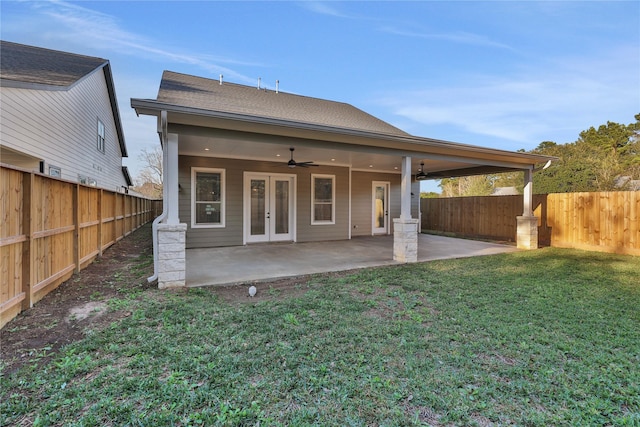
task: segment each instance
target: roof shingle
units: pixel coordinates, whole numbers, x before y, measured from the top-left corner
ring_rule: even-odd
[[[108,62],[105,59],[52,50],[5,41],[0,41],[0,76],[3,80],[51,86],[68,87]]]
[[[165,70],[156,101],[170,104],[213,111],[304,123],[340,128],[360,130],[386,134],[407,136],[407,133],[349,104],[263,89],[259,89],[255,86],[247,86],[210,79],[173,72]]]

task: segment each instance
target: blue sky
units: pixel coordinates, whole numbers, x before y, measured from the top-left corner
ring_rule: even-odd
[[[581,131],[610,121],[629,124],[640,111],[640,1],[534,2],[502,1],[346,2],[82,1],[27,2],[0,1],[1,39],[10,41],[105,58],[111,62],[129,156],[124,161],[135,178],[139,170],[139,151],[158,144],[153,119],[135,116],[129,98],[155,98],[163,69],[217,79],[222,73],[226,81],[254,85],[260,76],[263,86],[274,88],[277,79],[282,91],[349,103],[415,135],[509,150],[532,149],[545,140],[563,143],[575,141]]]

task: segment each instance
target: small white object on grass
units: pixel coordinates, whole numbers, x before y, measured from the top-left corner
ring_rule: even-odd
[[[249,289],[249,295],[252,297],[256,295],[257,290],[255,286],[250,286]]]

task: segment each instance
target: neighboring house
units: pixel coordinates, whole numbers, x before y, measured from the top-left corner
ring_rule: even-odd
[[[122,159],[127,153],[109,61],[104,59],[51,50],[4,41],[0,41],[0,162],[64,179],[119,192],[126,192],[132,183],[127,168],[122,166]]]
[[[165,160],[164,211],[154,225],[158,240],[155,254],[159,287],[185,286],[185,249],[282,241],[300,242],[342,240],[362,235],[394,234],[394,259],[404,262],[416,261],[420,179],[472,175],[518,170],[525,171],[525,207],[522,234],[530,239],[524,246],[536,246],[537,224],[531,208],[531,177],[534,166],[549,161],[547,156],[503,151],[413,136],[348,104],[286,93],[257,86],[248,86],[165,71],[160,86],[157,99],[131,99],[137,114],[156,116]],[[298,163],[288,167],[291,157],[297,162],[313,162],[314,166],[304,167]]]
[[[516,187],[511,186],[513,187],[496,187],[491,194],[493,196],[501,196],[514,195],[518,195],[520,194]]]
[[[631,176],[618,176],[615,180],[615,187],[628,191],[640,191],[640,180],[633,180]]]

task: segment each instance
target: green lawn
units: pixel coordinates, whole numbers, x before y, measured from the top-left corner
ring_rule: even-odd
[[[336,278],[318,277],[303,281],[290,290],[272,290],[267,301],[230,304],[215,296],[211,289],[194,289],[184,292],[149,290],[111,302],[112,309],[128,308],[133,314],[104,330],[90,332],[85,340],[65,348],[53,361],[38,369],[28,366],[2,378],[0,412],[2,425],[147,425],[320,425],[324,426],[491,425],[640,425],[640,258],[569,250],[546,249],[537,251],[364,270],[356,274]]]

